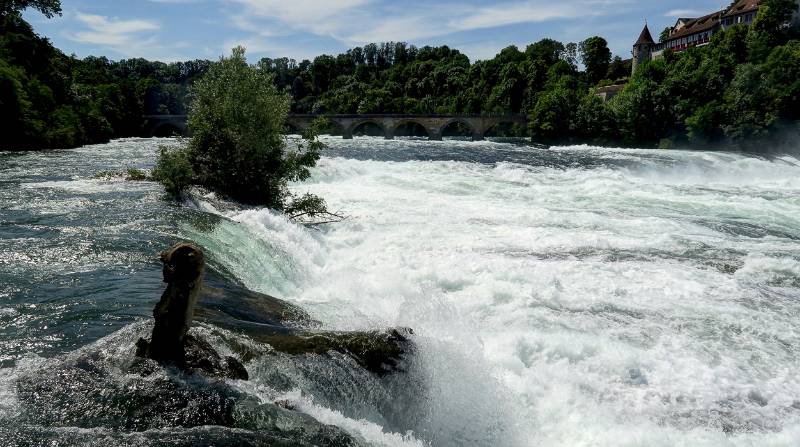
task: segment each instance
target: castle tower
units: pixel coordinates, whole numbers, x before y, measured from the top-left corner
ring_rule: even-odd
[[[652,53],[655,46],[656,45],[648,28],[647,24],[645,24],[644,28],[635,44],[633,45],[632,73],[633,74],[641,63],[649,61],[652,59]]]

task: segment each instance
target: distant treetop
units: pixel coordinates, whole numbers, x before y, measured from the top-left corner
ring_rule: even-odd
[[[18,13],[27,8],[32,8],[37,10],[47,17],[50,18],[57,15],[61,15],[62,10],[60,0],[0,0],[0,15],[5,15],[13,13]]]

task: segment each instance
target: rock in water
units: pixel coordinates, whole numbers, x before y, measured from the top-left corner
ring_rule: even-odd
[[[274,297],[251,291],[222,277],[211,268],[206,274],[196,310],[197,320],[246,336],[255,341],[269,345],[276,351],[290,355],[326,355],[334,351],[347,355],[369,372],[382,376],[398,371],[403,357],[414,349],[411,337],[413,330],[405,328],[390,329],[382,331],[352,332],[333,332],[320,330],[321,324],[313,319],[300,308]],[[234,350],[244,360],[252,357],[246,349]]]
[[[137,344],[137,356],[152,359],[162,364],[172,365],[187,371],[199,371],[214,376],[246,380],[249,376],[244,366],[232,357],[222,358],[207,341],[187,334],[197,310],[198,318],[213,325],[245,335],[254,340],[269,345],[276,351],[291,355],[325,355],[331,352],[339,352],[352,358],[363,368],[380,376],[396,371],[403,356],[413,348],[408,336],[414,333],[409,329],[394,329],[386,331],[358,332],[324,332],[318,330],[319,325],[300,309],[276,298],[250,291],[221,280],[211,273],[209,278],[210,284],[204,285],[204,254],[200,248],[190,243],[180,243],[162,254],[164,281],[169,285],[154,310],[155,324],[151,340],[140,339]],[[238,352],[244,360],[249,358],[248,352]]]
[[[211,375],[246,380],[248,376],[246,369],[239,361],[231,357],[223,359],[210,344],[203,340],[189,336],[188,331],[194,317],[194,310],[202,285],[205,261],[203,251],[198,247],[189,243],[179,243],[160,255],[163,265],[163,279],[168,286],[153,312],[155,323],[150,342],[141,338],[137,343],[137,356],[152,359],[162,364],[173,365],[188,371],[198,370]]]

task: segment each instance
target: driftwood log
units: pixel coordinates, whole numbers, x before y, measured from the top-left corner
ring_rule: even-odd
[[[409,336],[413,331],[406,329],[394,329],[386,331],[358,332],[326,332],[318,329],[320,324],[309,317],[302,309],[273,297],[251,291],[224,279],[214,271],[205,272],[203,252],[198,246],[182,242],[162,254],[161,259],[164,264],[164,281],[169,285],[154,310],[155,326],[150,340],[140,339],[137,345],[137,355],[188,370],[198,370],[207,374],[247,380],[247,371],[239,361],[231,357],[222,358],[208,342],[188,334],[193,318],[270,345],[276,351],[291,355],[317,354],[324,355],[332,351],[346,354],[368,371],[381,375],[396,371],[402,357],[411,347]],[[249,361],[250,353],[243,347],[238,353],[244,361]]]

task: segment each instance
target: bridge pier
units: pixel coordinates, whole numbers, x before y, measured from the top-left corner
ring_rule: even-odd
[[[483,133],[473,133],[472,137],[472,141],[482,141],[485,139]]]

